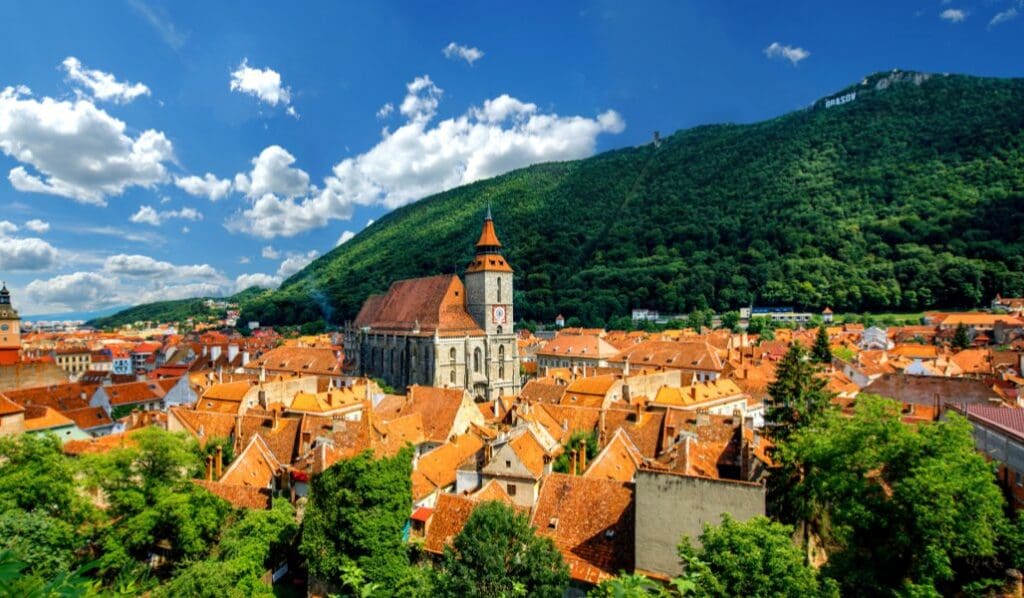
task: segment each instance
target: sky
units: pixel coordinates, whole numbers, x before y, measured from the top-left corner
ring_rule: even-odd
[[[21,314],[53,314],[196,296],[227,295],[253,285],[270,288],[398,207],[437,192],[534,163],[581,158],[701,124],[757,122],[801,108],[874,72],[900,69],[1004,77],[1024,76],[1024,0],[921,0],[837,2],[566,1],[517,3],[514,7],[490,2],[172,2],[153,0],[111,0],[107,2],[7,2],[0,25],[0,272]]]

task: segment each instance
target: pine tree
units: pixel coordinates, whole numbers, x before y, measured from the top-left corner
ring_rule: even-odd
[[[811,353],[812,358],[816,363],[823,364],[830,364],[832,360],[832,354],[829,342],[827,331],[824,325],[820,325],[817,334]]]
[[[952,342],[953,347],[960,350],[968,348],[970,345],[970,339],[966,328],[962,322],[956,328]]]
[[[831,395],[826,388],[826,380],[818,376],[818,368],[810,361],[808,353],[799,343],[795,343],[789,350],[780,362],[776,372],[776,381],[769,385],[768,390],[771,400],[766,413],[766,419],[772,434],[777,439],[786,439],[794,432],[812,423],[822,415],[830,404]]]

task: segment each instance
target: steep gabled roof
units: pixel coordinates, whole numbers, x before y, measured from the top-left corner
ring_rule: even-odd
[[[621,571],[632,571],[634,567],[634,521],[635,505],[633,484],[552,473],[542,483],[531,521],[538,534],[552,539],[569,566],[571,579],[593,585],[615,576]]]
[[[391,331],[429,335],[436,333],[443,336],[468,334],[474,337],[485,334],[466,310],[466,293],[462,282],[456,275],[449,274],[395,281],[383,297],[371,297],[364,305],[357,320],[361,325],[384,331]]]
[[[643,461],[643,456],[623,429],[619,428],[608,443],[593,460],[583,474],[584,477],[595,479],[615,480],[621,482],[634,482],[635,473]]]

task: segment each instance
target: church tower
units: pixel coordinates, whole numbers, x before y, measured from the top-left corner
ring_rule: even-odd
[[[8,365],[18,363],[20,359],[21,342],[20,327],[20,318],[17,312],[11,305],[10,294],[4,283],[0,291],[0,365]]]
[[[468,313],[485,333],[483,347],[473,350],[474,360],[479,350],[483,359],[486,381],[474,382],[474,392],[479,396],[478,387],[482,382],[487,387],[481,398],[492,401],[500,396],[516,396],[520,389],[520,366],[514,324],[513,297],[513,271],[502,254],[502,246],[496,234],[493,220],[489,208],[476,247],[476,255],[465,271],[465,284]]]
[[[512,332],[514,321],[512,295],[513,270],[508,264],[502,254],[502,245],[497,237],[490,209],[488,209],[481,234],[476,244],[476,255],[467,268],[465,275],[465,282],[468,312],[488,336]]]

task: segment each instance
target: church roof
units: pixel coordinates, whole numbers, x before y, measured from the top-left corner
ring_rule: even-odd
[[[497,236],[492,218],[489,216],[485,219],[481,234],[476,244],[477,249],[486,248],[498,248],[502,246]]]
[[[437,333],[442,336],[481,335],[485,334],[466,310],[466,297],[464,285],[456,275],[448,274],[398,281],[393,283],[385,295],[370,296],[364,304],[355,322],[358,327],[368,326],[380,330],[427,335]]]
[[[11,306],[10,293],[4,283],[0,289],[0,319],[10,320],[19,318],[17,311]]]

